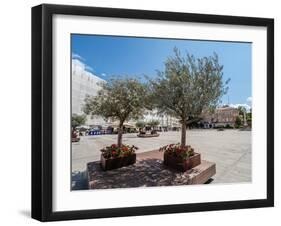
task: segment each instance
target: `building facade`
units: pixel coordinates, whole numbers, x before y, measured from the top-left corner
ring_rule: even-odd
[[[204,128],[211,128],[220,127],[224,127],[228,125],[234,127],[236,119],[239,115],[239,111],[237,108],[231,107],[222,107],[215,109],[214,113],[206,112],[202,114],[202,118],[203,118],[200,123],[203,124]]]
[[[84,100],[86,95],[95,96],[101,88],[99,84],[106,81],[102,79],[90,72],[86,70],[85,66],[82,62],[77,59],[72,59],[72,114],[83,114],[83,110]],[[239,116],[239,112],[238,109],[231,107],[222,107],[216,109],[214,113],[206,112],[202,114],[202,119],[200,123],[205,128],[211,128],[223,126],[234,126],[237,116]],[[151,111],[146,111],[144,115],[142,120],[147,123],[153,120],[159,121],[158,128],[162,130],[175,130],[180,128],[181,126],[178,119],[164,114],[159,114],[156,109]],[[98,116],[87,115],[86,125],[90,127],[105,127],[118,123],[109,121],[105,121],[102,117]],[[136,121],[131,120],[128,122],[131,126],[135,125]]]
[[[106,81],[96,76],[92,73],[86,70],[85,66],[82,62],[77,59],[72,59],[72,114],[77,114],[79,115],[83,114],[83,110],[84,100],[86,96],[86,95],[95,96],[100,88],[100,87],[99,83],[104,82]],[[104,118],[97,116],[87,115],[86,125],[89,126],[93,127],[107,123],[102,119]]]
[[[175,130],[181,127],[181,124],[180,124],[178,119],[174,117],[164,114],[158,114],[160,113],[156,110],[151,110],[153,111],[146,111],[144,115],[143,120],[144,122],[148,123],[151,121],[155,120],[159,121],[159,123],[158,128],[162,130]]]
[[[92,73],[86,70],[85,66],[80,60],[76,59],[72,59],[72,114],[77,114],[79,115],[84,114],[82,108],[83,110],[84,100],[87,95],[96,96],[98,92],[101,88],[99,84],[106,81],[98,77]],[[143,117],[143,122],[148,122],[152,120],[158,120],[160,124],[159,123],[159,127],[164,129],[170,130],[174,128],[179,128],[180,124],[178,123],[178,119],[165,115],[159,115],[157,111],[153,110],[154,111],[146,111]],[[101,117],[97,116],[87,115],[86,125],[90,127],[106,127],[111,126],[115,127],[119,122],[114,122],[110,120],[106,121]],[[137,121],[131,120],[128,122],[128,125],[135,126],[136,122]]]

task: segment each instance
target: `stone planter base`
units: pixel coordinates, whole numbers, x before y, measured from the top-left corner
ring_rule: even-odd
[[[72,142],[79,142],[80,140],[80,138],[79,137],[73,138],[72,136]]]
[[[161,134],[139,134],[136,136],[143,138],[156,137],[157,137]]]
[[[132,155],[124,157],[115,158],[105,159],[102,154],[101,157],[100,164],[102,169],[106,171],[106,170],[110,170],[119,168],[130,165],[134,164],[136,161],[136,154],[132,154]]]
[[[176,157],[172,155],[166,154],[164,154],[164,165],[165,165],[174,169],[184,172],[201,164],[201,156],[199,153],[195,153],[194,155],[185,160],[184,160],[181,158]]]

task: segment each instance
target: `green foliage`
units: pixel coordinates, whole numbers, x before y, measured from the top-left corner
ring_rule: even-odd
[[[144,128],[146,124],[144,121],[137,121],[135,125],[136,125],[136,127],[140,128]]]
[[[178,117],[181,121],[183,123],[189,120],[189,119],[199,117],[203,109],[214,108],[218,103],[222,95],[227,92],[227,87],[224,86],[229,82],[227,81],[224,85],[223,80],[223,67],[219,63],[217,55],[197,59],[192,55],[187,54],[187,57],[182,57],[179,50],[175,47],[174,51],[175,55],[173,57],[169,57],[165,63],[165,70],[158,72],[157,80],[151,81],[153,93],[153,99],[156,107],[162,112]]]
[[[249,111],[246,115],[246,117],[247,121],[251,121],[252,119],[252,113],[250,112]]]
[[[99,115],[107,119],[111,118],[111,119],[119,121],[118,136],[118,147],[122,147],[122,141],[123,125],[125,121],[132,119],[136,120],[142,115],[143,115],[146,104],[147,98],[146,100],[147,87],[145,84],[141,83],[136,79],[111,79],[105,83],[101,83],[101,89],[96,96],[86,96],[85,100],[85,104],[83,110],[86,114]]]
[[[152,120],[150,121],[146,124],[154,128],[155,127],[159,125],[161,123],[157,120]]]
[[[197,59],[192,55],[187,54],[184,58],[179,51],[176,47],[174,50],[174,56],[167,59],[165,63],[165,71],[158,71],[158,76],[155,80],[151,80],[152,100],[155,106],[161,113],[165,113],[178,118],[183,126],[182,129],[182,134],[181,145],[185,146],[185,134],[186,130],[185,125],[189,123],[192,120],[196,120],[201,114],[203,110],[214,109],[217,105],[222,95],[226,94],[228,87],[225,87],[229,81],[223,82],[223,67],[219,63],[218,57],[217,53],[212,56],[200,58]]]
[[[235,128],[240,128],[242,124],[242,120],[241,120],[240,116],[237,116],[235,122]]]
[[[85,104],[83,109],[86,114],[99,115],[106,119],[111,118],[119,121],[121,126],[126,120],[134,119],[138,119],[143,113],[145,106],[145,102],[146,86],[138,81],[137,79],[112,79],[105,83],[101,83],[101,89],[96,96],[86,96],[85,100]]]
[[[244,113],[245,111],[246,113],[246,108],[242,106],[238,106],[239,115],[242,115],[243,117]]]
[[[229,124],[228,124],[224,127],[228,129],[233,129],[233,127]]]
[[[73,114],[71,120],[72,127],[76,128],[78,126],[85,124],[86,120],[86,115],[83,115]]]

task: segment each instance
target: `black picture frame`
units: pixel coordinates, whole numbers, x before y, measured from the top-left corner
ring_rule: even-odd
[[[32,8],[32,218],[42,221],[71,220],[76,219],[115,217],[143,215],[203,211],[236,209],[266,207],[270,207],[274,206],[274,19],[230,16],[197,14],[169,12],[123,9],[57,5],[43,4]],[[186,204],[177,204],[152,206],[121,208],[98,209],[92,210],[79,210],[55,212],[52,209],[53,196],[52,191],[52,123],[52,97],[52,19],[54,14],[93,16],[104,17],[153,20],[207,23],[229,25],[236,25],[259,26],[267,28],[267,198],[255,200],[217,202]]]

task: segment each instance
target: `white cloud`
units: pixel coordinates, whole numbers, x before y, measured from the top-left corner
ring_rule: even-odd
[[[106,73],[102,73],[101,76],[106,77],[108,75]]]
[[[89,76],[93,76],[94,77],[100,81],[104,81],[105,80],[99,77],[94,74],[94,70],[90,67],[76,58],[74,59],[73,57],[72,62],[72,71],[76,71],[77,74],[85,74]]]
[[[78,59],[84,61],[85,59],[81,56],[79,54],[73,53],[72,54],[72,59]]]
[[[79,60],[79,59],[74,58],[73,60],[72,58],[72,69],[80,72],[80,73],[84,72],[89,73],[92,73],[88,71],[90,70],[87,70],[87,68],[89,69],[87,65]]]
[[[245,103],[229,104],[230,108],[231,107],[237,108],[240,107],[240,106],[245,108],[247,112],[251,112],[250,111],[252,107],[252,97],[249,97],[247,98]]]
[[[248,103],[252,104],[252,97],[248,97],[247,100]]]
[[[232,104],[228,105],[231,107],[238,108],[240,106],[245,108],[247,112],[249,112],[251,108],[251,106],[245,103],[243,104]]]
[[[82,69],[83,67],[83,70],[91,72],[94,72],[94,69],[83,62],[81,62],[86,60],[81,56],[79,54],[73,53],[72,54],[72,62],[73,62],[77,65],[79,65]],[[76,61],[73,61],[74,60]]]
[[[72,59],[72,68],[79,68],[80,70],[80,68],[84,70],[85,66],[85,64],[79,60],[77,59]]]
[[[88,71],[94,72],[94,69],[91,67],[87,65],[85,65],[85,70]]]

